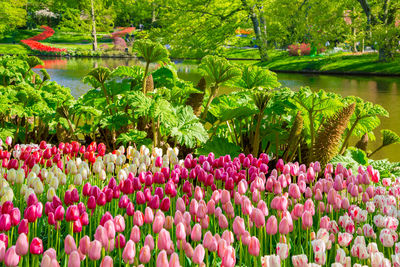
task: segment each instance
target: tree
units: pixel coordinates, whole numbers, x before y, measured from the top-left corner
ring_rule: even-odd
[[[400,35],[400,31],[399,27],[396,27],[395,22],[399,13],[400,8],[400,4],[398,1],[388,0],[379,1],[375,0],[357,0],[361,6],[367,19],[367,24],[375,38],[378,44],[379,58],[381,61],[385,61],[393,59],[396,48],[398,45],[397,41]]]
[[[92,25],[92,29],[93,45],[93,51],[96,51],[97,49],[97,42],[96,27],[96,23],[94,7],[93,0],[91,0],[91,11]]]
[[[0,36],[6,32],[14,29],[21,26],[24,26],[26,21],[26,8],[27,0],[0,0]]]

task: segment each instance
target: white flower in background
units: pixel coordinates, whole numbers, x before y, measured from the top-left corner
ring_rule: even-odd
[[[25,171],[21,168],[22,169],[18,169],[17,174],[17,176],[15,182],[18,184],[23,184],[23,183],[25,179]]]
[[[105,180],[107,176],[105,170],[102,170],[99,174],[99,179],[101,180]]]
[[[32,169],[31,173],[34,172],[37,176],[40,172],[40,166],[37,164],[35,164]]]
[[[123,169],[121,169],[118,173],[118,174],[117,176],[120,181],[128,179],[127,178],[127,174],[125,170]]]
[[[113,173],[115,169],[114,163],[112,162],[108,162],[107,165],[107,172],[109,173]]]
[[[7,171],[7,178],[9,182],[14,182],[17,176],[17,171],[16,173],[15,169],[11,169]]]
[[[52,178],[48,184],[49,186],[54,188],[57,189],[59,184],[59,179],[58,181],[57,177],[52,177]]]
[[[60,15],[52,12],[47,8],[44,9],[40,9],[42,10],[35,11],[35,15],[36,17],[53,18],[58,18],[59,16]]]
[[[145,172],[146,170],[146,165],[143,163],[142,162],[139,166],[138,171],[139,175],[141,172]]]
[[[137,165],[135,164],[130,164],[128,168],[128,173],[132,173],[135,177],[137,173]]]
[[[52,187],[50,187],[47,192],[47,199],[48,201],[52,201],[54,197],[55,195],[56,197],[56,193],[54,188]]]
[[[79,186],[82,184],[82,175],[79,173],[75,175],[74,178],[74,185]]]

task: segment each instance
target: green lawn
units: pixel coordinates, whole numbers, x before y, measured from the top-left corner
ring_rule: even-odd
[[[0,44],[0,54],[20,55],[25,55],[30,53],[30,50],[21,45],[17,44]]]
[[[342,53],[331,55],[311,57],[307,56],[299,57],[288,56],[286,52],[281,52],[283,53],[272,54],[270,61],[263,63],[257,63],[267,67],[271,70],[280,71],[307,71],[345,73],[359,73],[392,74],[400,74],[400,57],[396,58],[394,61],[386,63],[378,61],[378,53],[372,53],[360,55],[354,55],[347,53]]]

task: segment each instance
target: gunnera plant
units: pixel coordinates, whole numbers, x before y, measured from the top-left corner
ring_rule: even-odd
[[[203,93],[192,93],[186,101],[186,104],[192,107],[193,109],[194,114],[198,117],[201,115],[201,109],[203,102],[204,97],[206,88],[206,81],[204,77],[202,77],[198,83],[196,87],[196,89],[197,89]]]
[[[314,161],[320,161],[321,166],[325,166],[337,153],[341,142],[343,133],[346,129],[352,115],[355,109],[355,103],[352,103],[336,113],[325,122],[322,126],[317,135],[316,141],[312,151],[311,150],[312,155],[311,159]]]
[[[367,133],[365,133],[360,140],[356,143],[355,147],[360,149],[366,152],[367,150],[367,149],[369,138]]]

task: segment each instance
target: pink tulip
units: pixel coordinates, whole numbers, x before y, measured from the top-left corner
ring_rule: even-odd
[[[251,238],[250,243],[248,247],[248,251],[250,255],[257,256],[259,255],[260,249],[260,244],[258,238],[254,236],[252,237]]]
[[[197,264],[201,264],[202,263],[204,259],[205,253],[204,247],[200,244],[198,245],[197,245],[194,251],[193,258],[192,257],[193,262]]]
[[[184,250],[185,254],[188,258],[192,258],[194,253],[192,246],[191,247],[190,243],[185,243]]]
[[[142,247],[139,254],[139,258],[140,262],[145,264],[149,262],[151,257],[151,254],[149,246],[146,245]]]
[[[80,267],[80,258],[79,254],[76,250],[72,252],[69,257],[68,263],[68,267]]]
[[[168,251],[171,247],[173,244],[170,237],[170,233],[164,229],[162,229],[159,234],[157,245],[160,250],[164,250]]]
[[[86,235],[80,239],[79,246],[80,251],[85,255],[87,255],[89,253],[90,243],[90,238]]]
[[[144,216],[142,212],[141,211],[137,211],[134,213],[133,220],[133,224],[138,226],[141,227],[143,225],[144,221]]]
[[[234,267],[236,263],[236,259],[235,252],[234,248],[231,246],[227,246],[229,247],[225,248],[222,258],[222,261],[221,266],[228,267]]]
[[[108,243],[108,238],[107,231],[103,226],[99,225],[96,230],[94,237],[96,240],[100,242],[103,247],[107,247]]]
[[[135,243],[131,240],[129,240],[126,245],[123,251],[122,256],[123,259],[126,264],[133,264],[135,256],[136,251],[135,248]]]
[[[154,248],[154,240],[152,236],[152,234],[151,236],[150,234],[146,236],[145,239],[144,245],[145,245],[149,246],[150,250],[153,250]]]
[[[191,239],[194,241],[200,241],[201,239],[202,234],[201,230],[201,226],[199,224],[195,224],[192,230],[191,235]]]
[[[269,217],[266,224],[266,231],[268,235],[275,235],[277,232],[277,220],[275,216],[273,215]]]
[[[305,211],[302,215],[302,228],[305,230],[311,228],[313,224],[313,220],[312,215],[309,211]]]
[[[6,252],[4,258],[4,262],[7,267],[14,267],[18,266],[20,260],[20,256],[16,253],[16,248],[15,246],[11,246]]]
[[[111,267],[115,266],[113,264],[113,259],[109,256],[105,256],[101,262],[100,267]]]
[[[263,213],[260,209],[256,208],[254,208],[251,213],[250,217],[255,224],[256,227],[259,228],[265,226],[265,217]]]
[[[125,229],[125,221],[124,217],[120,216],[122,215],[118,215],[114,217],[115,230],[118,234],[119,233],[123,232]]]
[[[171,256],[170,259],[169,263],[169,267],[179,267],[181,266],[179,260],[179,256],[178,254],[174,252]]]
[[[178,240],[185,240],[186,238],[185,226],[184,226],[182,222],[179,222],[176,227],[176,236]]]
[[[169,264],[166,251],[164,250],[163,250],[158,254],[156,264],[157,267],[164,267],[169,266]]]
[[[146,207],[144,217],[144,223],[150,224],[151,223],[152,223],[154,219],[154,215],[153,211],[150,207]]]
[[[52,258],[48,255],[44,255],[42,259],[41,266],[42,267],[59,267],[59,262],[58,264],[57,259]]]
[[[153,227],[152,228],[154,233],[156,233],[156,234],[160,232],[163,227],[165,220],[165,218],[161,216],[156,216],[153,223]]]
[[[89,258],[90,259],[96,261],[100,259],[101,257],[101,251],[102,247],[101,243],[97,240],[95,240],[90,243],[88,254]]]
[[[288,234],[290,230],[289,226],[289,222],[287,218],[288,217],[283,217],[280,223],[279,224],[279,233],[285,235],[287,235]]]
[[[244,219],[238,216],[236,216],[233,223],[232,228],[233,226],[233,232],[236,234],[234,235],[240,236],[245,232],[245,228]]]
[[[133,242],[138,243],[140,240],[141,233],[139,228],[136,224],[132,229],[131,231],[130,240],[135,241]]]
[[[19,256],[23,256],[27,254],[29,250],[29,241],[25,233],[21,233],[18,238],[16,242],[16,252]]]
[[[228,226],[228,222],[226,217],[224,216],[226,215],[221,214],[220,216],[219,214],[218,221],[219,227],[222,229],[226,229]]]
[[[74,251],[78,250],[77,249],[77,247],[75,241],[71,235],[67,235],[67,236],[64,241],[64,249],[66,254],[69,255]]]

